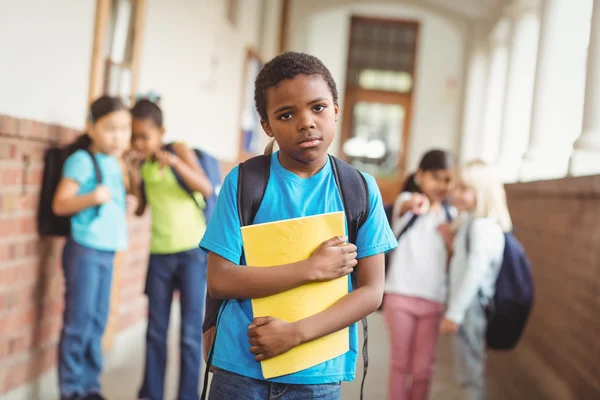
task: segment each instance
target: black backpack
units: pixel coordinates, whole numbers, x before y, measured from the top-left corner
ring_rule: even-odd
[[[48,149],[45,154],[44,161],[44,166],[40,199],[38,210],[38,231],[41,236],[69,236],[71,227],[70,220],[70,216],[57,216],[52,209],[52,203],[59,183],[62,177],[62,172],[64,163],[68,157],[78,150],[83,150],[87,151],[93,162],[97,182],[102,183],[102,174],[96,159],[92,152],[89,149],[91,141],[87,134],[83,134],[70,144],[66,146],[62,147],[55,146]],[[99,207],[95,207],[96,215]]]
[[[524,249],[513,233],[504,233],[505,239],[505,245],[503,253],[503,260],[495,284],[495,294],[486,308],[487,327],[486,332],[486,341],[488,349],[497,350],[511,350],[516,346],[523,333],[533,306],[534,292],[534,285],[531,270],[531,265]],[[468,255],[470,248],[470,226],[467,232],[466,246]]]
[[[329,156],[331,165],[344,207],[348,228],[348,242],[356,243],[358,231],[368,217],[370,208],[368,185],[362,174],[352,166],[332,156]],[[252,224],[262,202],[268,183],[270,175],[271,155],[262,155],[250,159],[239,165],[237,188],[238,210],[240,221],[240,226],[248,226]],[[224,300],[213,299],[207,292],[205,317],[203,327],[203,334],[214,328],[213,346],[209,349],[201,399],[206,399],[208,384],[208,379],[214,350],[217,340],[217,332],[220,316],[220,310],[225,307],[230,300]],[[368,368],[368,330],[367,321],[365,317],[362,321],[364,335],[363,354],[364,368],[361,389],[361,400],[363,397],[363,391]],[[351,277],[352,284],[355,289],[357,285],[356,272],[352,272]]]

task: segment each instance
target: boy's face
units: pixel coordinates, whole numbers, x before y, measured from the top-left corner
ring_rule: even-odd
[[[288,157],[303,164],[310,164],[323,158],[332,142],[335,134],[335,124],[339,115],[339,106],[333,102],[331,90],[323,78],[319,75],[299,75],[292,79],[283,81],[276,87],[267,89],[266,98],[266,105],[268,121],[260,121],[267,135],[275,138],[283,156]]]

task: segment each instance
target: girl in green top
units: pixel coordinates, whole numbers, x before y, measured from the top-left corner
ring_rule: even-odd
[[[178,400],[197,400],[202,351],[202,329],[206,284],[206,256],[197,246],[207,228],[203,212],[204,199],[212,194],[214,189],[202,169],[194,152],[182,142],[167,146],[163,144],[164,129],[162,112],[158,105],[146,98],[137,102],[131,111],[133,118],[132,147],[134,151],[129,154],[129,165],[137,173],[132,184],[140,202],[137,212],[140,216],[148,204],[152,211],[152,229],[151,252],[145,292],[148,297],[148,323],[145,374],[139,394],[139,399],[162,400],[164,395],[164,380],[167,356],[167,335],[173,291],[179,289],[182,318],[181,337],[181,357],[179,391]],[[177,177],[191,190],[191,194],[182,187]]]

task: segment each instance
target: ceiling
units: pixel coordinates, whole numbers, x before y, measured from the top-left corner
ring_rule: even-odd
[[[501,8],[511,2],[510,0],[405,0],[406,3],[416,4],[416,5],[420,4],[434,8],[444,12],[448,12],[459,15],[465,18],[472,19],[488,18],[497,15]],[[399,2],[404,2],[403,0]]]

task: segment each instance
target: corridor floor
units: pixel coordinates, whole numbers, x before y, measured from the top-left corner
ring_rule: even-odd
[[[364,399],[373,400],[385,400],[387,391],[388,349],[387,331],[381,315],[375,315],[370,318],[369,332],[370,340],[369,350],[370,354],[370,364]],[[104,374],[103,385],[107,398],[111,400],[131,400],[136,398],[136,394],[142,373],[144,337],[140,335],[139,340],[134,341],[139,348],[134,353],[135,357],[124,360]],[[430,400],[460,400],[460,394],[454,383],[450,345],[448,339],[443,339],[440,344],[439,359]],[[177,372],[179,361],[177,354],[177,330],[172,328],[170,336],[170,360],[167,375],[168,375],[165,400],[172,400],[176,398]],[[354,382],[342,384],[342,400],[359,400],[360,378]],[[357,378],[362,377],[362,360],[357,369]],[[173,328],[178,327],[179,321],[173,321]]]

